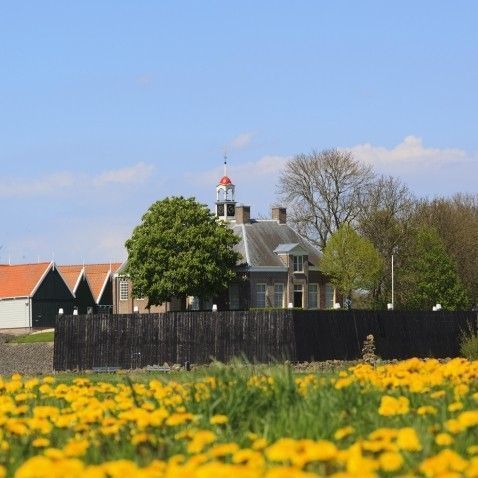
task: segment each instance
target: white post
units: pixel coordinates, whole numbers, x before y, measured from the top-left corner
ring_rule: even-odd
[[[394,256],[392,253],[391,260],[391,265],[392,285],[391,283],[392,287],[391,294],[392,292],[391,305],[391,310],[394,310]]]

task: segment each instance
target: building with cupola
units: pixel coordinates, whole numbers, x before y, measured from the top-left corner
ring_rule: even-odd
[[[236,200],[236,188],[228,174],[224,163],[224,173],[217,183],[214,207],[215,215],[226,223],[240,239],[235,248],[242,258],[236,265],[236,278],[221,296],[208,298],[188,297],[186,305],[175,301],[146,310],[147,299],[132,297],[130,280],[125,273],[126,262],[115,275],[115,284],[113,296],[113,313],[152,312],[161,312],[186,308],[192,310],[210,310],[214,303],[221,310],[244,310],[252,308],[282,308],[325,309],[332,308],[336,300],[334,289],[325,276],[319,271],[320,252],[316,247],[287,223],[287,210],[283,207],[272,207],[270,219],[253,219],[250,205],[239,204]]]

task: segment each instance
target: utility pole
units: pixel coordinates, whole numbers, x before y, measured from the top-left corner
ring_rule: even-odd
[[[392,296],[391,298],[392,310],[394,310],[394,256],[392,253],[391,260],[391,281],[392,279],[391,286],[391,292]]]

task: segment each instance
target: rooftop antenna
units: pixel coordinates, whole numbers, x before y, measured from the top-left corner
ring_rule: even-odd
[[[40,261],[40,257],[41,256],[37,255],[37,262],[39,265]]]
[[[55,263],[54,265],[55,259],[55,254],[56,253],[52,252],[52,256],[53,270],[55,270]]]
[[[8,264],[11,265],[11,254],[9,254],[8,259]]]
[[[227,176],[227,152],[225,149],[224,154],[224,176]]]

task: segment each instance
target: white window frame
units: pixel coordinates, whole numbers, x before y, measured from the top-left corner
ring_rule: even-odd
[[[304,272],[304,256],[302,255],[293,255],[293,272],[297,273]]]
[[[257,283],[256,286],[256,307],[261,308],[265,308],[266,306],[267,285],[268,284],[262,283]],[[259,297],[263,295],[263,304],[262,301],[262,297],[260,300]]]
[[[126,278],[120,278],[119,281],[119,300],[121,301],[125,301],[129,300],[129,280]]]
[[[335,289],[332,284],[328,283],[325,286],[325,307],[329,309],[331,309],[334,307],[335,295]],[[332,294],[331,302],[328,301],[328,292],[330,292],[331,290]]]
[[[293,299],[293,303],[295,307],[295,294],[296,292],[300,292],[302,295],[302,302],[300,308],[304,309],[304,285],[302,284],[294,284],[293,290],[294,292]]]
[[[284,308],[284,283],[275,283],[274,286],[274,307],[280,308]],[[280,292],[276,289],[280,286]],[[280,301],[276,299],[278,299],[279,298],[279,294],[280,294]]]
[[[319,284],[317,283],[309,283],[308,286],[308,309],[319,309],[320,307],[320,291]],[[311,303],[311,296],[312,296],[315,295],[315,305]],[[311,293],[311,288],[313,291],[312,295]]]

